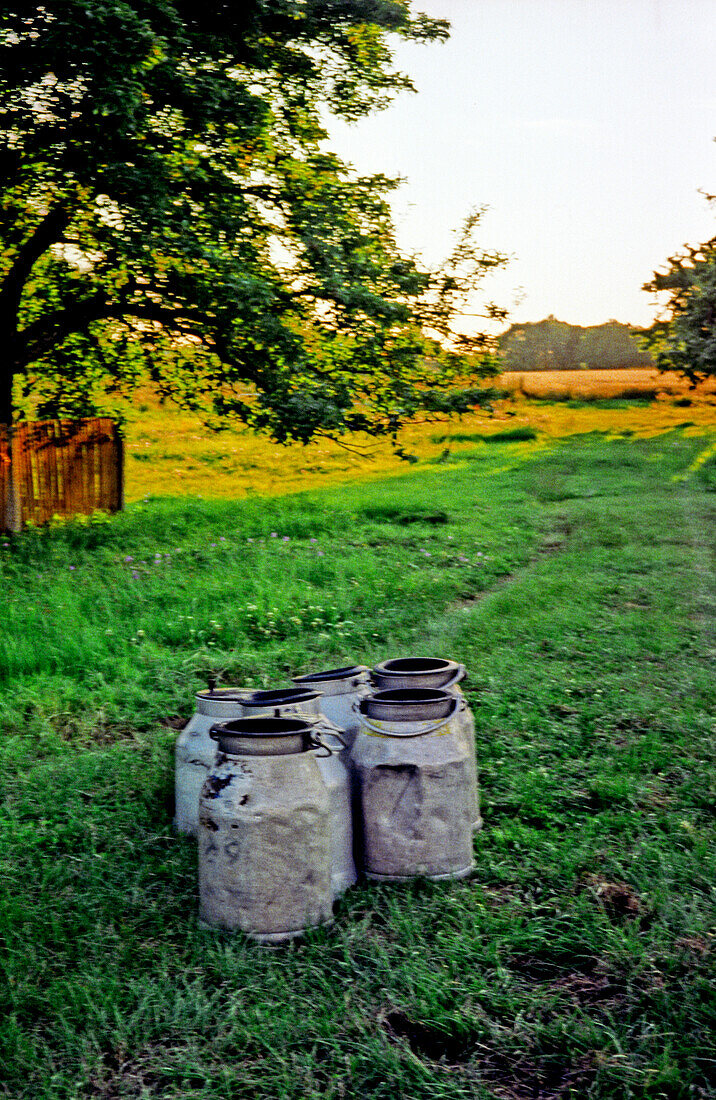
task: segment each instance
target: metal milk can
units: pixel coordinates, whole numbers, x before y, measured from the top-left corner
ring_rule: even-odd
[[[198,825],[198,807],[200,790],[216,755],[217,747],[209,732],[212,726],[221,721],[226,721],[243,716],[241,704],[242,693],[239,688],[214,688],[197,692],[195,712],[177,738],[175,749],[175,809],[174,826],[177,832],[196,836]]]
[[[459,700],[448,691],[420,689],[397,689],[377,692],[357,704],[362,726],[352,748],[352,759],[358,783],[363,837],[365,873],[371,879],[401,881],[417,876],[439,879],[462,878],[474,867],[472,852],[472,821],[475,793],[465,740],[456,723]]]
[[[315,690],[321,693],[319,704],[320,710],[326,717],[343,731],[346,742],[350,748],[360,727],[360,723],[353,705],[370,692],[370,671],[366,666],[354,665],[293,677],[293,682],[298,686]]]
[[[292,939],[307,929],[332,923],[330,816],[329,797],[314,750],[322,747],[312,724],[303,719],[269,718],[241,719],[213,727],[213,735],[218,742],[218,754],[201,790],[198,839],[200,922],[208,928],[243,931],[254,940],[269,945]]]
[[[371,677],[374,686],[379,690],[406,688],[418,688],[447,690],[456,695],[461,703],[455,719],[458,730],[464,738],[473,775],[475,795],[473,814],[473,827],[476,832],[482,828],[483,822],[480,814],[478,773],[476,753],[474,718],[459,685],[468,673],[464,665],[448,659],[412,657],[390,659],[380,663],[372,670]]]
[[[312,722],[323,743],[330,749],[330,754],[317,753],[316,758],[329,794],[331,817],[331,877],[335,899],[358,880],[354,855],[353,802],[349,760],[343,730],[323,714],[321,692],[312,687],[298,687],[253,691],[242,698],[242,716],[251,716],[300,717]]]

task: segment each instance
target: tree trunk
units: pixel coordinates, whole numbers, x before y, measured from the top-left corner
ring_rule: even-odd
[[[15,375],[14,364],[7,360],[0,369],[0,425],[11,426],[14,418],[13,399],[13,384]],[[7,335],[0,324],[0,344],[4,344],[5,351],[9,351]]]
[[[7,480],[5,495],[4,515],[0,515],[0,529],[11,532],[19,532],[22,525],[22,511],[15,466],[13,461],[14,425],[12,392],[13,388],[14,372],[11,364],[5,363],[0,374],[0,425],[7,426],[7,454],[10,462],[5,468],[4,476]]]
[[[7,425],[9,462],[8,473],[9,484],[6,496],[5,516],[0,516],[0,526],[9,531],[19,531],[22,523],[21,504],[13,461],[13,430],[14,426],[13,385],[15,376],[25,364],[22,352],[22,342],[18,330],[20,302],[25,283],[35,263],[46,250],[61,237],[70,219],[70,200],[64,197],[45,216],[19,248],[0,288],[0,355],[4,355],[4,362],[0,369],[0,424]]]

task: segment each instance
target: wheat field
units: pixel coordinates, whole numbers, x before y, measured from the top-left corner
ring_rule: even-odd
[[[507,372],[500,376],[499,383],[502,387],[525,396],[546,399],[553,397],[559,399],[570,398],[636,399],[640,397],[660,399],[693,395],[688,382],[676,373],[662,373],[652,367],[647,369]],[[697,388],[697,399],[716,393],[716,379],[712,379]]]

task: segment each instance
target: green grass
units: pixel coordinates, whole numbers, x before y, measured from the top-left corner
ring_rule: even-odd
[[[714,1097],[714,918],[714,555],[716,464],[702,459],[714,437],[672,431],[650,438],[574,437],[526,452],[517,445],[475,449],[386,481],[264,500],[149,499],[110,521],[69,524],[0,541],[3,635],[0,644],[0,899],[3,1093],[15,1100],[146,1097],[218,1100],[537,1098]],[[476,875],[465,883],[353,888],[339,903],[336,926],[274,953],[197,927],[195,846],[172,835],[172,745],[207,672],[242,684],[277,685],[296,672],[408,653],[453,656],[469,665],[468,698],[475,712],[485,828],[475,839]]]
[[[431,436],[432,441],[437,443],[448,442],[482,442],[490,444],[507,443],[525,441],[535,441],[538,437],[537,431],[528,426],[520,426],[515,428],[489,433],[467,433],[453,432]]]

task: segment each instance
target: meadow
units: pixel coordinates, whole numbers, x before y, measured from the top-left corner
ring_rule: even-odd
[[[287,449],[247,431],[209,431],[196,416],[169,405],[161,407],[148,389],[127,409],[126,494],[130,502],[153,496],[198,494],[207,497],[265,496],[404,474],[409,465],[394,453],[390,442],[357,435],[346,438],[344,447],[328,439]],[[477,446],[538,437],[543,443],[593,431],[652,435],[686,423],[696,430],[716,423],[716,383],[712,382],[693,390],[682,380],[650,370],[620,371],[538,372],[499,376],[489,383],[504,394],[489,411],[479,411],[454,420],[410,424],[400,436],[404,449],[420,461],[443,460]]]
[[[149,404],[130,430],[127,508],[121,515],[61,523],[0,541],[0,725],[0,906],[1,949],[0,1094],[18,1100],[173,1098],[184,1100],[396,1100],[554,1100],[567,1097],[690,1099],[716,1097],[713,987],[716,773],[714,766],[716,435],[713,404],[544,404],[505,399],[493,416],[413,428],[417,463],[375,462],[325,446],[287,451],[226,432],[209,438],[194,421],[169,420]],[[359,884],[340,900],[335,926],[275,952],[197,928],[195,844],[172,833],[173,743],[208,675],[248,686],[277,686],[299,672],[411,653],[455,657],[468,665],[467,697],[474,712],[485,829],[475,837],[476,873],[463,883]]]

